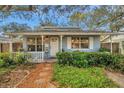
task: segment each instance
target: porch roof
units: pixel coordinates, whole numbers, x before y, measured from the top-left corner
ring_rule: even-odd
[[[4,33],[7,35],[117,35],[124,34],[123,32],[116,32],[102,31],[93,31],[83,30],[77,27],[41,27],[40,29],[32,31],[27,31],[13,32]]]
[[[19,39],[15,38],[12,40],[8,37],[0,37],[0,43],[7,43],[14,42],[12,43],[22,42],[22,40],[21,40],[18,38]]]

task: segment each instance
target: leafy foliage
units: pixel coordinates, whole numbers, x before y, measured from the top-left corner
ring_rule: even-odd
[[[27,62],[28,62],[28,61],[25,56],[28,56],[22,53],[18,53],[15,55],[14,55],[10,53],[1,53],[0,56],[0,66],[4,66],[7,67],[13,65],[23,64]]]
[[[0,67],[4,66],[4,62],[1,58],[0,61]]]
[[[115,84],[104,75],[104,71],[103,68],[94,67],[88,68],[80,68],[69,66],[65,65],[67,66],[59,65],[60,64],[55,64],[54,67],[54,75],[53,80],[57,81],[59,83],[59,87],[68,88],[103,88],[108,87],[106,88],[113,87],[119,87]]]
[[[14,64],[14,62],[11,54],[9,53],[1,53],[0,55],[0,59],[2,59],[4,63],[4,66],[8,66]]]
[[[26,24],[21,24],[13,22],[2,26],[2,30],[5,32],[13,32],[26,31],[31,31],[31,28]]]
[[[17,64],[22,64],[27,62],[28,61],[26,57],[27,55],[23,53],[17,53],[14,58],[14,62]]]
[[[115,55],[108,53],[104,52],[100,52],[96,53],[95,52],[93,53],[77,52],[60,52],[58,53],[57,54],[58,64],[60,64],[72,66],[78,67],[82,68],[81,67],[85,68],[95,66],[101,66],[99,67],[103,66],[107,68],[112,68],[110,69],[116,70],[122,72],[124,71],[124,56],[122,55]]]
[[[110,50],[106,48],[101,48],[100,47],[99,52],[110,52]]]

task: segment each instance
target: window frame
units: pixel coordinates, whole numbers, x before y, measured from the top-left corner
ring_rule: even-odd
[[[40,37],[27,37],[27,49],[28,52],[40,52],[44,51],[45,47],[45,43],[46,37],[43,38],[43,42],[44,42],[42,46],[42,38]],[[33,49],[29,50],[29,46],[30,46],[34,47],[33,51],[30,51]],[[30,41],[28,39],[32,39],[33,40],[31,44]],[[48,38],[48,37],[47,36],[47,38]],[[38,48],[39,47],[41,48]],[[42,48],[43,48],[43,49],[42,50]]]
[[[90,38],[88,37],[74,36],[72,37],[71,38],[71,49],[75,50],[88,49],[90,48]],[[78,44],[79,44],[79,48],[74,48],[73,49],[72,44],[76,44],[73,42],[72,41],[73,38],[78,38],[79,39]],[[81,39],[81,38],[85,39],[86,37],[88,41],[87,45],[88,43],[88,47],[87,48],[83,47],[81,47],[82,42]],[[85,44],[84,42],[83,44]]]
[[[37,51],[36,46],[37,45],[36,42],[37,44],[36,39],[35,37],[28,37],[27,40],[27,51],[32,52],[34,52]],[[29,50],[29,46],[33,46],[34,48],[34,50],[32,51],[33,50]],[[28,39],[34,39],[33,43],[30,43]]]

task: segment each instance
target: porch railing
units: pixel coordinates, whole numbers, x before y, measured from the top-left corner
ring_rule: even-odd
[[[26,58],[33,62],[38,63],[42,62],[44,58],[44,52],[26,52],[29,56]]]
[[[36,51],[37,52],[22,52],[27,56],[25,56],[27,59],[28,60],[31,62],[35,63],[39,63],[43,62],[44,56],[44,52],[40,52]],[[11,53],[14,55],[15,55],[18,53],[16,52]]]

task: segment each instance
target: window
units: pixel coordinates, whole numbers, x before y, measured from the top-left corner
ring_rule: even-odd
[[[42,38],[40,37],[37,38],[33,37],[31,38],[27,38],[27,43],[28,51],[42,51]],[[44,49],[44,44],[43,47]],[[45,40],[45,38],[43,39]],[[45,41],[43,42],[45,43]]]
[[[23,45],[21,44],[23,43],[14,43],[12,44],[13,48],[13,52],[21,51]]]
[[[38,37],[40,38],[37,38],[37,51],[42,51],[42,38]]]
[[[27,41],[28,51],[35,51],[35,38],[28,38]]]
[[[72,37],[71,43],[72,49],[78,49],[85,48],[89,48],[89,38],[87,37]]]

